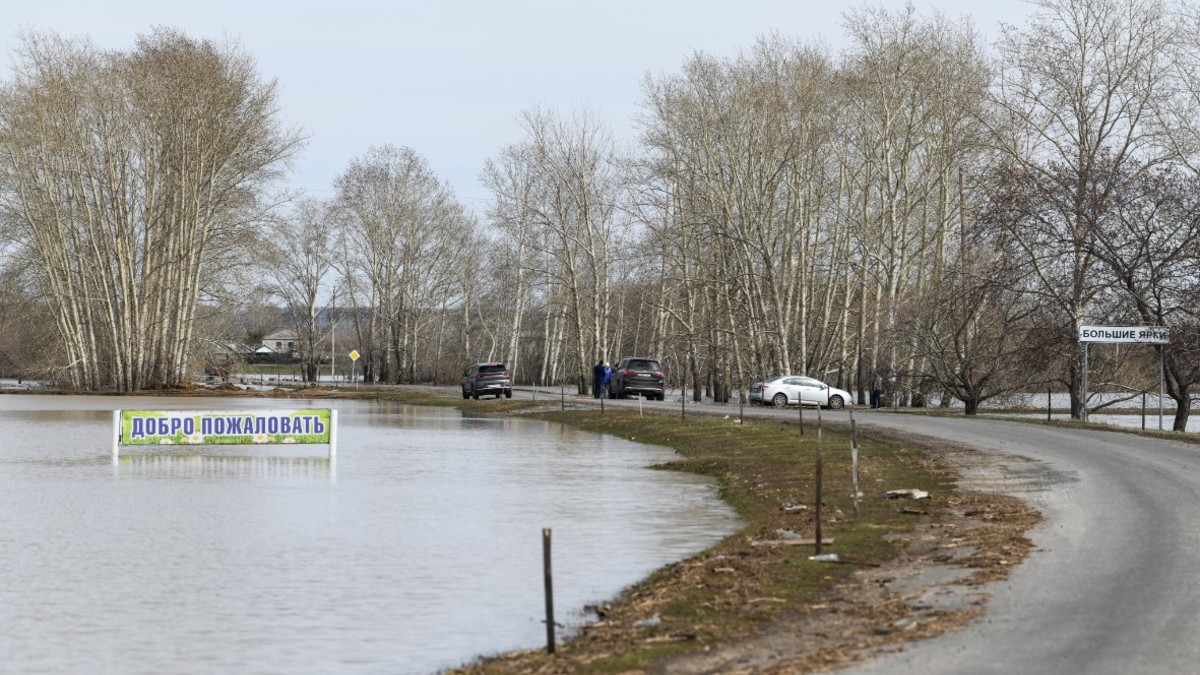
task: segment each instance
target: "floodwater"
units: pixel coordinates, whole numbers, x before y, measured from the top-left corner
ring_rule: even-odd
[[[4,395],[0,405],[0,673],[431,673],[493,652],[546,646],[542,532],[551,528],[555,620],[569,629],[587,620],[583,605],[610,598],[654,569],[703,549],[736,530],[740,523],[707,482],[694,476],[645,468],[673,457],[672,451],[530,420],[464,418],[458,411],[362,401],[305,401]],[[332,406],[339,412],[336,460],[329,461],[326,446],[122,448],[119,460],[112,458],[112,409],[242,410]]]

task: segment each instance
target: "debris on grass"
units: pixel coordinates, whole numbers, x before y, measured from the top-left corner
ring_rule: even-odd
[[[886,493],[887,499],[897,499],[904,498],[917,500],[928,499],[931,495],[926,491],[915,489],[901,489],[899,490],[891,490]]]

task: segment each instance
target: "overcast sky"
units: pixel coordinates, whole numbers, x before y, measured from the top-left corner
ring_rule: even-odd
[[[489,195],[477,181],[485,160],[522,137],[515,117],[523,110],[543,105],[565,116],[585,107],[609,125],[619,140],[631,140],[644,75],[674,74],[694,51],[731,57],[772,31],[791,38],[823,41],[836,51],[843,47],[843,13],[865,3],[836,0],[609,0],[584,4],[562,0],[393,0],[389,1],[229,0],[183,3],[160,0],[30,0],[4,9],[0,77],[9,78],[11,53],[19,29],[49,30],[65,36],[87,36],[103,48],[131,49],[135,36],[166,25],[198,38],[234,38],[257,60],[260,76],[278,79],[286,123],[301,127],[311,140],[295,164],[291,185],[317,197],[330,197],[332,179],[372,145],[409,146],[421,154],[467,206],[481,212]],[[981,34],[994,38],[999,21],[1021,25],[1032,9],[1020,0],[912,0],[922,15],[938,9],[955,18],[970,17]],[[905,0],[877,0],[868,5],[902,9]]]

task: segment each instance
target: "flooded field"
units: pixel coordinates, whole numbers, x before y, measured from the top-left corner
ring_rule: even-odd
[[[112,409],[238,410],[282,407],[279,400],[130,398],[0,395],[0,620],[0,672],[164,673],[299,672],[429,673],[490,652],[545,645],[541,528],[552,528],[556,619],[569,627],[583,621],[583,605],[610,597],[656,568],[703,549],[737,528],[736,518],[704,480],[644,467],[672,458],[673,452],[529,420],[463,418],[458,411],[369,402],[332,401],[340,416],[337,459],[330,463],[325,446],[122,448],[119,462],[112,457]],[[327,407],[332,402],[292,401],[287,407]]]

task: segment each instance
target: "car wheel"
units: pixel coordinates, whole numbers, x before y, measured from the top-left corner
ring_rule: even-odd
[[[479,392],[473,389],[471,392],[471,396],[473,400],[478,400],[479,398]]]
[[[512,390],[505,390],[504,393],[504,397],[507,398],[511,399],[513,394]]]
[[[775,395],[772,399],[773,405],[778,408],[786,407],[788,403],[788,399],[786,394],[781,392]]]
[[[837,395],[829,397],[828,404],[828,408],[832,410],[841,410],[844,406],[844,402],[841,396]]]
[[[466,389],[467,388],[463,388],[462,391],[462,397],[464,400],[470,398],[470,395]]]

